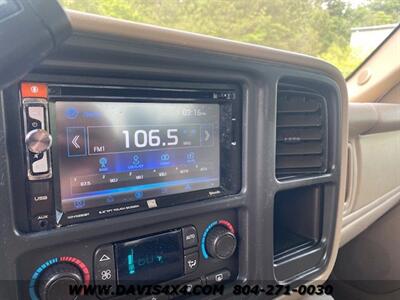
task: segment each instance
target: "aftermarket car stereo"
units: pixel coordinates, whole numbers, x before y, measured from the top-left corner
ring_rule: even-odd
[[[33,230],[41,230],[89,220],[179,204],[190,201],[203,200],[238,193],[241,187],[241,102],[240,89],[234,85],[210,85],[175,87],[136,87],[24,83],[20,86],[24,120],[28,184],[30,191],[31,221]]]

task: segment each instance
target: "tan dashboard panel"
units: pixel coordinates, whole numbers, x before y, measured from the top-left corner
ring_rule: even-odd
[[[384,103],[349,103],[349,138],[355,138],[361,135],[399,130],[400,130],[400,104]]]
[[[380,100],[380,102],[385,103],[393,103],[400,104],[400,83],[399,83],[393,88],[385,95]]]
[[[349,146],[350,152],[348,175],[352,178],[347,178],[348,186],[347,196],[345,205],[346,209],[343,223],[341,243],[342,246],[351,240],[371,225],[400,201],[400,162],[398,158],[400,151],[400,105],[384,103],[349,103]]]
[[[251,58],[290,64],[314,69],[325,73],[342,85],[341,92],[345,93],[345,83],[342,75],[339,70],[332,65],[320,59],[305,55],[258,45],[235,41],[172,29],[157,26],[90,14],[70,10],[66,10],[74,31],[83,32],[98,33],[104,36],[110,36],[122,38],[141,40],[190,48],[216,52]],[[344,99],[346,95],[342,95]]]
[[[373,104],[367,103],[349,103],[349,137],[352,138],[356,137],[367,132],[377,124],[378,120],[378,113]]]
[[[353,206],[353,211],[359,209],[364,206],[379,198],[385,194],[400,186],[400,162],[399,158],[400,148],[400,131],[388,132],[361,136],[356,143],[358,184]]]

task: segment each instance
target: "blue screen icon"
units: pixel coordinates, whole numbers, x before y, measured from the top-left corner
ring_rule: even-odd
[[[195,153],[193,152],[189,152],[188,154],[187,152],[186,159],[187,157],[187,162],[194,162],[195,158]]]
[[[170,157],[168,153],[163,153],[161,156],[161,161],[169,161]]]
[[[69,119],[73,119],[78,118],[76,117],[80,114],[79,113],[77,109],[73,107],[69,108],[65,111],[65,116]]]
[[[143,198],[143,191],[136,191],[135,193],[135,197],[136,199],[140,199]]]
[[[100,168],[105,169],[103,168],[107,168],[107,165],[108,161],[106,157],[103,157],[99,159]]]
[[[84,207],[85,207],[86,203],[85,205],[85,200],[81,199],[76,199],[75,201],[74,199],[74,204],[75,208],[80,209]]]
[[[132,159],[133,159],[133,160],[132,164],[136,166],[140,164],[140,159],[139,155],[134,155]]]

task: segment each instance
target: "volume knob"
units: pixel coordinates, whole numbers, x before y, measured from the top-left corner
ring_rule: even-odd
[[[42,129],[36,129],[27,133],[26,137],[25,138],[25,142],[27,147],[30,152],[38,154],[43,152],[47,150],[51,147],[52,143],[52,138],[51,136],[46,130]]]
[[[232,256],[236,249],[237,244],[237,240],[234,234],[225,227],[226,226],[218,225],[212,228],[208,234],[206,240],[206,245],[207,251],[209,255],[215,258],[222,259],[227,259]]]

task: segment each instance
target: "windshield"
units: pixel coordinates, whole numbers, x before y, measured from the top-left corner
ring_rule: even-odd
[[[60,0],[66,8],[128,20],[188,31],[287,50],[315,56],[326,60],[339,68],[345,77],[351,73],[394,29],[400,20],[400,0],[394,0],[244,0]]]

